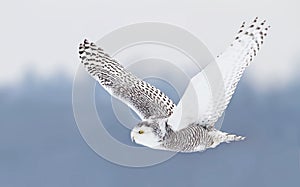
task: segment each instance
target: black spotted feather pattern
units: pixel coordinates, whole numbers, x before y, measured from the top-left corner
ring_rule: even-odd
[[[79,49],[79,56],[83,65],[92,77],[96,80],[113,96],[119,99],[125,103],[133,109],[142,119],[157,118],[163,118],[167,117],[171,115],[175,106],[175,104],[162,92],[158,89],[146,82],[138,78],[129,72],[120,64],[116,60],[112,58],[107,54],[100,48],[93,43],[85,39],[83,43],[80,44]]]

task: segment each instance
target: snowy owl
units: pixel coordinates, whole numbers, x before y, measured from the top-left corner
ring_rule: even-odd
[[[99,47],[85,39],[79,46],[79,53],[80,59],[85,68],[92,77],[102,85],[105,90],[131,107],[140,117],[143,120],[135,126],[131,132],[131,138],[135,143],[143,145],[153,149],[165,150],[179,152],[192,152],[203,151],[209,148],[214,148],[223,142],[241,141],[245,137],[226,133],[216,129],[214,125],[221,116],[228,105],[239,81],[245,69],[257,54],[261,47],[270,27],[266,25],[266,21],[260,21],[256,18],[248,25],[243,23],[238,32],[234,40],[226,50],[220,55],[215,60],[223,79],[222,88],[218,93],[214,93],[214,97],[210,94],[203,94],[208,88],[205,74],[210,70],[210,64],[206,67],[198,74],[193,77],[183,95],[177,106],[172,101],[170,98],[158,89],[127,71],[125,68],[107,54]],[[199,108],[196,113],[184,107],[185,102],[198,102]],[[196,90],[195,101],[190,96],[192,89]]]

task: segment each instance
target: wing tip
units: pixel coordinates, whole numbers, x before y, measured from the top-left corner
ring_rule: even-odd
[[[82,61],[86,59],[86,55],[88,55],[91,53],[88,50],[91,48],[96,49],[101,51],[102,50],[101,48],[97,48],[96,44],[92,42],[90,42],[86,37],[79,45],[79,57],[81,60]]]
[[[250,39],[256,43],[256,50],[259,51],[259,50],[263,44],[265,39],[268,34],[268,32],[271,27],[271,26],[267,24],[266,25],[267,21],[266,19],[259,19],[258,15],[257,17],[254,18],[253,21],[246,25],[246,22],[244,21],[241,26],[235,38],[233,43],[229,46],[233,47],[235,42],[241,43],[243,37],[250,37],[253,39]]]

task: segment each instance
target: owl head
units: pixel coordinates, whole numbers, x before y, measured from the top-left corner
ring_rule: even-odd
[[[167,133],[171,130],[168,124],[166,119],[150,119],[152,120],[143,121],[139,123],[132,129],[131,134],[131,138],[135,143],[143,145],[148,147],[153,148],[159,149]]]

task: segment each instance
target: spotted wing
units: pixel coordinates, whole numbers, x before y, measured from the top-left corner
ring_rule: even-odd
[[[258,21],[257,17],[252,23],[247,26],[243,23],[234,41],[220,56],[216,58],[216,63],[211,63],[200,73],[193,77],[180,102],[169,119],[169,123],[173,125],[177,129],[183,128],[192,123],[196,122],[199,124],[212,126],[222,115],[224,111],[227,107],[234,93],[238,83],[245,69],[252,61],[260,49],[267,34],[269,26],[266,26],[265,21]],[[214,75],[213,79],[217,77],[214,65],[216,65],[222,78],[218,81],[208,84],[207,75]],[[197,105],[193,111],[191,109],[193,105]]]
[[[135,111],[139,116],[142,119],[167,117],[171,115],[175,106],[172,101],[162,92],[160,90],[138,78],[129,72],[120,64],[103,51],[101,48],[97,47],[94,43],[84,40],[84,42],[80,44],[79,49],[79,53],[81,61],[85,68],[93,78],[99,82],[111,95],[121,100]]]

